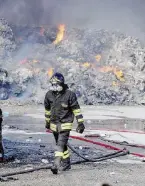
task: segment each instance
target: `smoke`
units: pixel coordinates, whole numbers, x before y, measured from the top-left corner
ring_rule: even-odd
[[[48,0],[0,0],[0,17],[4,17],[10,22],[14,24],[18,24],[23,25],[23,24],[32,25],[44,25],[42,24],[52,25],[56,26],[58,24],[63,23],[70,27],[85,28],[89,28],[104,29],[116,31],[116,30],[127,34],[133,36],[137,37],[145,41],[145,19],[144,15],[145,9],[145,1],[143,0],[109,0]]]
[[[85,97],[84,103],[90,104],[97,103],[105,103],[105,104],[131,102],[142,104],[141,100],[144,100],[144,92],[145,88],[144,81],[144,50],[138,41],[120,34],[112,34],[112,32],[97,31],[93,29],[106,29],[112,31],[119,31],[139,38],[145,41],[144,32],[144,8],[145,2],[141,0],[91,0],[22,0],[0,0],[0,17],[7,19],[10,24],[15,24],[9,27],[6,22],[0,19],[0,32],[1,38],[0,42],[2,55],[0,62],[0,66],[8,71],[9,76],[3,84],[3,88],[0,93],[2,99],[6,99],[8,95],[16,97],[15,95],[21,99],[28,97],[33,101],[37,103],[48,87],[48,70],[54,68],[54,72],[58,69],[66,76],[67,81],[75,91],[79,90],[83,100]],[[103,74],[98,72],[98,67],[109,66],[118,66],[125,74],[126,81],[118,82],[118,76],[112,76],[112,73]],[[51,42],[55,39],[57,30],[53,28],[61,23],[66,25],[67,32],[63,41],[57,46]],[[87,73],[81,64],[86,62],[90,62],[93,68],[88,68]],[[101,59],[100,63],[96,62],[95,57],[97,54],[101,54]],[[86,31],[74,29],[69,29],[69,27],[81,28],[86,29]],[[44,36],[41,32],[42,28],[45,29]],[[40,27],[45,24],[51,27]],[[131,88],[136,86],[136,90]],[[12,39],[14,33],[15,39]]]

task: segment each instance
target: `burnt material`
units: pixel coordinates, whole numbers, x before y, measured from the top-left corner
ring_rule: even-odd
[[[104,30],[86,29],[68,28],[64,25],[53,26],[45,25],[36,26],[18,25],[9,25],[4,19],[0,19],[0,67],[6,69],[9,75],[4,82],[5,86],[1,86],[0,99],[3,100],[10,99],[19,104],[43,104],[44,95],[49,88],[48,81],[54,71],[60,70],[59,72],[63,73],[69,86],[78,96],[80,104],[93,105],[145,105],[145,75],[144,71],[145,53],[145,46],[136,38],[130,37],[118,32],[111,32]],[[5,74],[0,73],[1,77]]]

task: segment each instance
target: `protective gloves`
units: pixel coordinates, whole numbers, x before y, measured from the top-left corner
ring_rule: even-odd
[[[50,122],[45,121],[47,122],[46,123],[45,128],[49,130],[50,128]]]
[[[85,127],[83,123],[79,123],[76,129],[76,133],[77,132],[82,134],[84,131]]]

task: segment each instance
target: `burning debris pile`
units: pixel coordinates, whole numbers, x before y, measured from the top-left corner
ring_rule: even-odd
[[[58,71],[63,73],[66,79],[66,82],[73,91],[75,91],[81,104],[93,105],[102,104],[122,104],[126,105],[145,104],[145,47],[141,45],[138,39],[133,38],[117,32],[109,32],[104,30],[84,29],[76,29],[68,28],[63,24],[58,26],[58,28],[44,26],[38,27],[34,26],[32,27],[11,25],[11,27],[2,19],[0,22],[0,74],[0,99],[10,101],[28,103],[43,103],[44,96],[49,88],[48,80],[54,71]]]

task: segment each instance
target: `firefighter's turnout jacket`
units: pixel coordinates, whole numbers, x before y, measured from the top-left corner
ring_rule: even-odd
[[[83,116],[81,113],[80,107],[75,93],[70,90],[69,89],[67,85],[66,84],[64,90],[57,94],[56,93],[52,91],[48,91],[45,96],[44,102],[45,110],[45,118],[46,122],[50,124],[50,129],[55,132],[65,131],[69,131],[72,129],[72,125],[74,120],[74,116],[75,116],[78,123],[78,124],[83,122]]]

